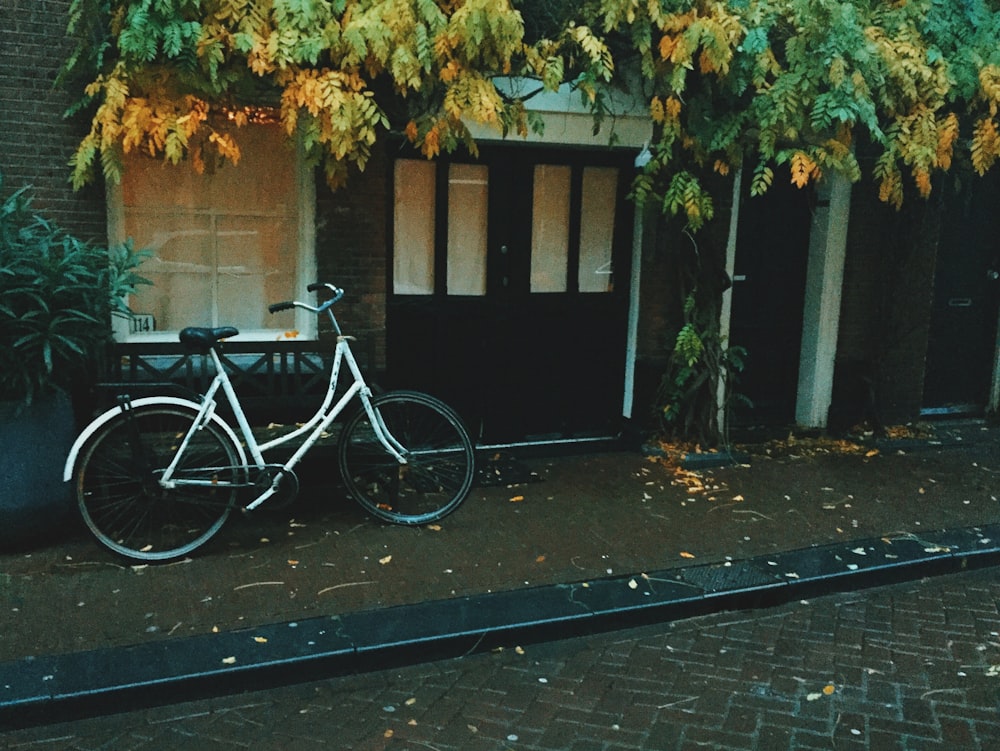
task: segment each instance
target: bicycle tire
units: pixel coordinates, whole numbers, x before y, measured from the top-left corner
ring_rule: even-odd
[[[196,412],[173,405],[143,405],[122,413],[101,427],[83,448],[75,477],[78,506],[85,523],[100,543],[121,556],[139,561],[165,561],[182,557],[204,544],[222,527],[235,503],[237,491],[236,487],[210,487],[186,486],[169,489],[160,487],[155,475],[168,465],[196,417]],[[209,478],[237,484],[241,474],[239,454],[230,437],[218,426],[209,421],[193,436],[177,469],[179,474],[198,472],[200,468],[215,468]]]
[[[382,394],[372,399],[372,406],[381,416],[391,434],[404,448],[405,464],[400,464],[385,448],[376,436],[366,412],[362,409],[348,421],[341,434],[338,452],[340,470],[348,492],[368,512],[378,518],[395,524],[416,525],[434,522],[454,511],[468,495],[475,475],[475,454],[469,434],[457,413],[438,399],[419,392],[399,391]]]

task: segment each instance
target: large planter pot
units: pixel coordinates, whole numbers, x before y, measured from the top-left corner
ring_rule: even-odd
[[[69,483],[63,483],[62,476],[64,463],[75,436],[75,424],[70,399],[62,394],[35,400],[28,408],[9,402],[0,402],[0,550],[22,549],[48,538],[65,535],[74,511]]]

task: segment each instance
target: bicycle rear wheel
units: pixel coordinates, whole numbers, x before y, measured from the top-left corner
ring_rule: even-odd
[[[210,421],[192,436],[175,474],[178,479],[198,479],[219,485],[182,485],[168,489],[159,485],[158,478],[170,463],[195,420],[196,412],[173,405],[145,405],[124,412],[103,426],[83,448],[75,480],[78,505],[86,525],[104,546],[127,558],[146,561],[164,561],[186,555],[207,541],[221,528],[235,503],[241,462],[236,448],[227,434]]]
[[[372,399],[372,406],[381,417],[392,437],[402,445],[406,464],[400,464],[385,448],[377,437],[366,412],[361,409],[345,426],[339,442],[339,464],[344,481],[351,496],[372,515],[389,522],[408,525],[424,524],[438,520],[455,510],[468,494],[475,474],[475,457],[471,440],[459,416],[450,407],[433,397],[417,392],[400,391],[383,394]]]

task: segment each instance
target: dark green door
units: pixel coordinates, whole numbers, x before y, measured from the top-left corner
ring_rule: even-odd
[[[734,272],[730,340],[747,350],[746,366],[735,389],[752,401],[752,406],[737,404],[736,423],[777,425],[794,422],[803,321],[803,312],[811,214],[809,203],[812,197],[811,189],[797,189],[785,179],[778,178],[764,196],[751,197],[747,186],[741,201]]]
[[[926,411],[948,413],[981,412],[988,401],[990,385],[997,357],[997,328],[1000,291],[1000,177],[991,173],[983,178],[955,174],[941,176],[945,208],[937,262],[924,386],[924,406]]]
[[[599,159],[573,152],[498,149],[485,149],[476,162],[398,160],[394,166],[393,258],[387,319],[389,382],[394,386],[420,388],[435,393],[460,410],[478,440],[484,443],[613,434],[617,429],[623,394],[631,212],[624,198],[628,180],[623,164],[605,154]]]

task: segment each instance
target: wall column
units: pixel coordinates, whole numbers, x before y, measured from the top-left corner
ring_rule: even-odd
[[[731,208],[726,250],[726,262],[725,271],[731,281],[734,277],[740,207],[741,203],[743,170],[742,165],[735,172],[732,190]],[[728,348],[731,325],[733,288],[731,284],[722,294],[722,300],[720,308],[719,330],[720,342]],[[717,419],[720,434],[725,435],[728,428],[727,419],[726,401],[728,386],[727,373],[724,369],[719,373],[716,399],[718,408]]]
[[[796,424],[805,427],[826,427],[832,396],[834,371],[837,343],[851,191],[851,183],[840,174],[832,174],[817,186],[819,201],[812,220],[810,235],[796,409]]]

